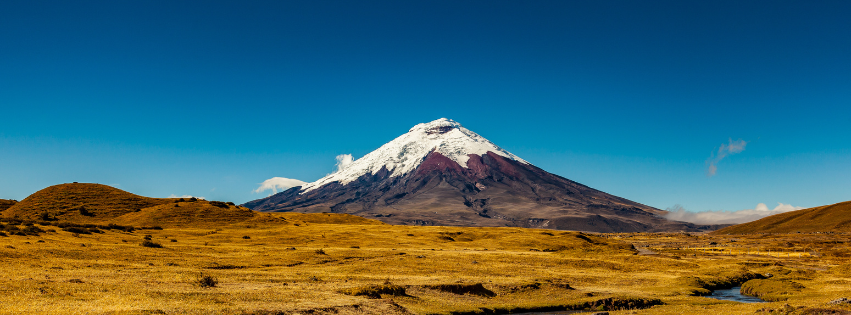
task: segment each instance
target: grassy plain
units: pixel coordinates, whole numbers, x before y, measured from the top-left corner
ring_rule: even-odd
[[[393,226],[348,215],[288,213],[255,215],[243,222],[228,224],[200,223],[131,231],[113,229],[91,234],[71,233],[53,226],[34,224],[44,231],[38,235],[0,237],[0,314],[67,314],[460,314],[519,312],[525,310],[610,310],[610,314],[751,314],[773,310],[775,314],[840,314],[851,311],[851,305],[832,305],[827,302],[842,297],[851,297],[851,245],[848,234],[798,234],[737,236],[642,233],[624,234],[596,234],[532,229]],[[721,301],[701,296],[713,289],[739,284],[771,273],[770,280],[794,282],[795,293],[763,292],[777,298],[778,302],[749,304]],[[753,283],[757,291],[789,287]],[[147,234],[161,248],[140,246]],[[203,275],[216,281],[214,286],[204,286],[198,281]],[[133,214],[153,220],[142,211]]]

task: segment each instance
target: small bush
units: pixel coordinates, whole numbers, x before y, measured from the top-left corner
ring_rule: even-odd
[[[241,266],[228,264],[221,265],[217,264],[214,263],[214,265],[206,267],[208,269],[223,270],[242,269],[246,268],[245,266]]]
[[[63,227],[62,230],[68,232],[76,234],[91,234],[90,230],[86,228],[77,227],[73,226],[66,226],[68,227]]]
[[[94,214],[87,210],[84,206],[80,206],[80,208],[78,210],[81,215],[86,216],[94,216],[92,215]]]
[[[241,238],[246,239],[251,239],[251,237],[249,236],[244,236]]]
[[[171,239],[170,242],[177,242],[177,240],[175,239]]]
[[[162,248],[162,245],[160,244],[147,239],[146,239],[142,241],[140,245],[145,247],[154,248]]]
[[[218,201],[209,201],[209,204],[216,207],[223,208],[229,208],[229,206],[227,203]]]
[[[22,228],[22,232],[28,235],[32,235],[37,236],[41,233],[44,233],[45,231],[38,227],[34,226],[26,226],[23,230]]]
[[[152,240],[152,236],[150,234],[146,234],[143,239],[146,240]]]
[[[327,254],[323,249],[319,249],[315,251],[316,254],[323,255],[327,255]]]
[[[219,282],[216,278],[210,275],[202,273],[195,281],[194,283],[199,286],[203,288],[209,288],[216,287]]]

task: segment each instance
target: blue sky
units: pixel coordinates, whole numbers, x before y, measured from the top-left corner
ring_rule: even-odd
[[[0,198],[21,199],[46,186],[73,181],[104,183],[145,196],[191,195],[240,203],[267,196],[252,192],[263,180],[276,176],[312,181],[334,170],[335,155],[350,153],[359,158],[419,123],[447,116],[541,168],[601,190],[663,209],[679,204],[689,211],[752,209],[759,203],[809,207],[851,200],[851,108],[851,2],[843,1],[416,1],[2,1],[0,11]],[[745,148],[716,162],[717,174],[707,177],[707,164],[724,144],[744,140]]]

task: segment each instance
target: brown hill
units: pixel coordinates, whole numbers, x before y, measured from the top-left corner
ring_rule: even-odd
[[[48,219],[81,223],[91,223],[100,222],[149,207],[173,202],[173,199],[159,198],[150,198],[136,195],[107,185],[88,183],[74,183],[50,186],[33,194],[2,212],[4,217],[16,217],[29,220],[42,220],[46,212]]]
[[[790,233],[801,232],[805,233],[814,232],[851,232],[851,201],[831,205],[811,208],[783,213],[774,215],[755,221],[732,226],[713,232],[715,234],[739,234],[762,233]]]
[[[219,225],[243,222],[255,218],[261,214],[246,208],[223,202],[198,200],[194,201],[180,199],[167,203],[145,208],[135,212],[128,213],[110,220],[108,222],[122,225],[141,226],[183,227]]]
[[[0,211],[3,211],[16,204],[18,202],[14,200],[12,200],[0,199]]]

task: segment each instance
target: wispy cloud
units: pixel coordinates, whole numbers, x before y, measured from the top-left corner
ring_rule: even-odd
[[[207,200],[203,197],[198,196],[184,195],[178,196],[174,194],[172,194],[167,198],[184,198],[188,199],[189,198],[193,198],[193,197],[198,199],[205,200]]]
[[[717,166],[720,161],[729,155],[736,154],[741,152],[745,150],[747,142],[741,139],[734,141],[730,138],[728,144],[721,144],[717,151],[713,151],[710,157],[706,161],[706,173],[709,178],[717,174]]]
[[[757,220],[768,216],[791,211],[804,209],[804,208],[781,203],[773,209],[769,209],[764,203],[760,203],[753,209],[748,209],[736,211],[714,211],[692,212],[685,210],[681,205],[676,205],[667,209],[666,219],[689,222],[697,224],[739,224]]]
[[[337,167],[337,172],[341,171],[350,165],[354,160],[352,155],[350,154],[342,154],[335,157],[337,161],[335,166]]]
[[[279,188],[282,191],[290,188],[307,184],[306,182],[299,180],[280,177],[273,177],[262,182],[258,188],[253,191],[255,193],[259,193],[268,190],[272,190],[273,194],[277,193]]]

